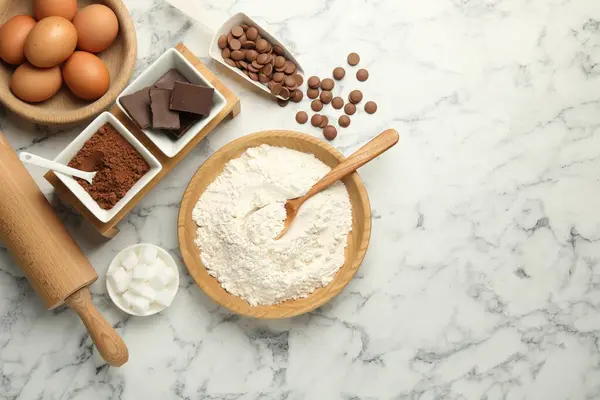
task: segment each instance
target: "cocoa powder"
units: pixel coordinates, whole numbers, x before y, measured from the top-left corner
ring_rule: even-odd
[[[148,164],[134,147],[109,124],[105,124],[86,142],[74,158],[69,162],[69,166],[77,169],[91,169],[97,172],[92,184],[77,178],[78,183],[86,190],[102,209],[109,210],[116,205],[150,168]],[[95,163],[94,168],[90,168],[90,160]]]

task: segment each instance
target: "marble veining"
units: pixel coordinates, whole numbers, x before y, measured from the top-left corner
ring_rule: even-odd
[[[392,127],[402,133],[399,146],[361,170],[373,206],[373,235],[367,258],[353,281],[339,297],[315,312],[290,320],[268,322],[237,317],[209,300],[186,274],[178,249],[176,223],[179,201],[189,179],[206,158],[229,141],[252,132],[273,128],[298,129],[319,137],[317,129],[295,124],[294,115],[298,109],[308,110],[308,102],[282,109],[247,88],[208,58],[209,30],[160,0],[125,0],[135,20],[139,45],[137,75],[168,48],[182,40],[241,96],[243,110],[239,117],[223,125],[198,146],[122,223],[120,236],[105,243],[71,209],[57,202],[38,168],[29,169],[102,276],[92,287],[95,303],[122,334],[130,348],[131,361],[119,370],[103,364],[75,313],[65,310],[47,312],[5,250],[0,250],[0,399],[287,399],[404,400],[453,399],[600,399],[600,178],[600,2],[588,0],[307,0],[299,2],[257,0],[196,0],[211,21],[220,21],[241,10],[267,25],[294,50],[308,74],[328,75],[352,51],[358,51],[371,76],[367,83],[357,84],[352,68],[338,90],[345,95],[357,86],[380,105],[376,116],[356,115],[349,129],[342,130],[334,145],[347,155],[385,128]],[[148,319],[128,317],[111,305],[102,280],[110,260],[120,249],[142,241],[164,246],[178,260],[182,275],[180,292],[170,310]],[[24,123],[0,107],[0,127],[15,148],[53,158],[83,127],[51,128]]]

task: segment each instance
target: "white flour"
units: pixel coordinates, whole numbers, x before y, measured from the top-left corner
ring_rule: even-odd
[[[316,289],[330,283],[338,270],[344,263],[347,238],[352,226],[351,204],[344,183],[338,182],[307,201],[303,206],[287,234],[278,241],[273,240],[282,230],[286,216],[284,204],[287,199],[298,197],[304,194],[321,178],[330,171],[329,167],[311,155],[285,148],[263,145],[248,150],[239,158],[229,162],[222,173],[207,189],[198,202],[193,212],[193,218],[198,226],[196,244],[199,248],[202,260],[211,275],[217,278],[223,287],[229,292],[244,299],[252,306],[277,304],[286,300],[305,297]]]

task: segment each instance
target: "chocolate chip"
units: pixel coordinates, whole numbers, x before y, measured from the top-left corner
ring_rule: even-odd
[[[276,83],[271,90],[271,94],[275,95],[276,96],[280,94],[282,90],[283,86],[279,83]]]
[[[243,41],[241,41],[242,48],[247,49],[254,49],[255,47],[255,42],[247,40]]]
[[[269,61],[269,55],[264,53],[259,55],[256,61],[260,64],[264,65],[268,63]]]
[[[249,64],[248,65],[248,70],[252,72],[257,73],[261,70],[260,69],[259,67],[258,69],[254,67],[252,63],[251,63]]]
[[[291,75],[295,73],[297,68],[295,64],[291,61],[286,61],[285,66],[285,73],[289,75]]]
[[[283,98],[287,100],[290,96],[290,90],[288,89],[289,88],[283,87],[279,95]]]
[[[284,78],[285,78],[285,74],[282,72],[275,72],[272,79],[276,82],[279,83],[283,82]]]
[[[349,101],[354,104],[357,104],[361,102],[363,98],[363,95],[361,91],[357,90],[353,90],[349,95]]]
[[[262,72],[266,75],[266,76],[271,77],[273,72],[273,66],[270,64],[266,64],[263,68]]]
[[[270,80],[262,71],[258,76],[259,82],[263,83],[264,84],[268,83]]]
[[[256,50],[260,53],[264,53],[268,51],[269,47],[269,45],[267,41],[263,39],[260,39],[256,40]]]
[[[277,56],[276,58],[275,56],[275,67],[280,68],[286,67],[285,66],[285,62],[286,62],[285,58],[281,56]]]
[[[258,74],[255,72],[249,72],[249,77],[254,81],[258,81]]]
[[[233,50],[240,50],[241,48],[241,42],[237,39],[233,39],[229,44],[230,48]]]
[[[231,58],[231,50],[228,48],[226,48],[222,50],[222,56],[224,59],[228,59]]]
[[[350,103],[347,103],[344,108],[344,112],[348,115],[354,115],[356,111],[356,107],[354,104]]]
[[[303,84],[304,80],[304,79],[300,74],[296,74],[295,76],[294,74],[294,78],[296,82],[297,86],[301,86]]]
[[[330,125],[329,125],[324,128],[323,133],[324,137],[328,140],[331,141],[335,139],[337,135],[337,130],[334,126]]]
[[[232,35],[237,38],[238,38],[244,34],[244,31],[242,27],[240,26],[234,26],[231,31]]]
[[[218,40],[218,45],[220,49],[224,49],[226,48],[228,44],[227,40],[227,36],[225,35],[221,35]]]
[[[273,48],[274,52],[278,55],[283,56],[285,53],[282,47],[278,45],[275,45]]]
[[[345,128],[349,126],[351,122],[351,121],[350,117],[346,115],[342,115],[338,120],[338,124],[342,127]]]
[[[327,116],[323,115],[322,118],[322,120],[319,126],[320,128],[324,128],[329,124],[329,120]]]
[[[309,88],[316,89],[320,86],[320,80],[317,76],[313,76],[308,79],[308,84]]]
[[[224,59],[225,63],[232,67],[237,68],[236,62],[229,58],[225,58],[227,59]]]
[[[307,113],[303,111],[299,111],[296,115],[296,121],[300,124],[305,124],[308,120],[308,115]]]
[[[362,82],[366,81],[369,77],[369,74],[367,70],[365,69],[359,69],[356,74],[357,79]]]
[[[314,114],[311,119],[311,124],[315,127],[319,127],[323,119],[323,116],[319,114]]]
[[[259,61],[256,60],[254,61],[253,61],[251,65],[252,65],[252,67],[258,70],[262,69],[263,65],[257,62]]]
[[[239,50],[234,50],[236,51],[231,52],[231,58],[235,61],[240,61],[245,59],[245,54],[243,51]]]
[[[338,110],[342,108],[344,105],[344,101],[340,96],[333,98],[331,103],[333,107],[333,108]]]
[[[230,33],[232,32],[228,33],[227,37],[227,41],[229,45],[234,38],[232,34]]]
[[[316,99],[318,96],[319,98],[319,93],[320,93],[319,89],[313,88],[309,88],[307,91],[307,96],[311,99]]]
[[[286,76],[284,80],[284,85],[288,87],[292,87],[296,85],[296,82],[293,76]]]
[[[272,91],[275,84],[277,84],[272,80],[267,83],[268,90]]]
[[[320,100],[316,99],[311,102],[311,109],[316,112],[321,111],[323,108],[323,104]]]
[[[278,105],[281,107],[286,107],[288,105],[289,101],[287,100],[283,100],[278,98],[277,101]]]
[[[323,104],[328,104],[332,101],[333,97],[331,91],[323,90],[320,95],[320,99]]]
[[[259,33],[257,28],[253,26],[252,26],[248,28],[246,32],[246,35],[249,40],[255,41],[257,38]]]
[[[299,103],[303,98],[303,92],[300,90],[296,90],[292,93],[291,98],[291,100],[296,103]]]
[[[350,53],[347,58],[348,65],[355,66],[360,62],[360,56],[356,53]]]
[[[333,71],[333,76],[336,80],[340,80],[344,78],[345,74],[345,72],[344,68],[340,67],[336,67]]]
[[[365,105],[365,111],[369,114],[374,114],[377,110],[378,107],[376,103],[372,101],[368,101]]]
[[[323,90],[330,91],[335,87],[335,83],[332,79],[328,78],[325,78],[321,83],[321,87]]]
[[[245,51],[246,59],[250,62],[254,61],[256,60],[258,56],[258,52],[252,49]]]

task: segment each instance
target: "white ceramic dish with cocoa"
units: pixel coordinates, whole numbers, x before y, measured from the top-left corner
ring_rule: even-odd
[[[108,112],[104,112],[89,124],[53,161],[66,165],[72,160],[83,146],[87,140],[91,138],[101,127],[107,123],[113,126],[122,137],[130,143],[149,164],[150,169],[127,193],[111,210],[103,210],[94,199],[83,188],[74,178],[57,172],[56,175],[65,185],[97,219],[104,223],[108,222],[147,184],[159,173],[162,168],[160,163],[135,137],[118,119]]]

